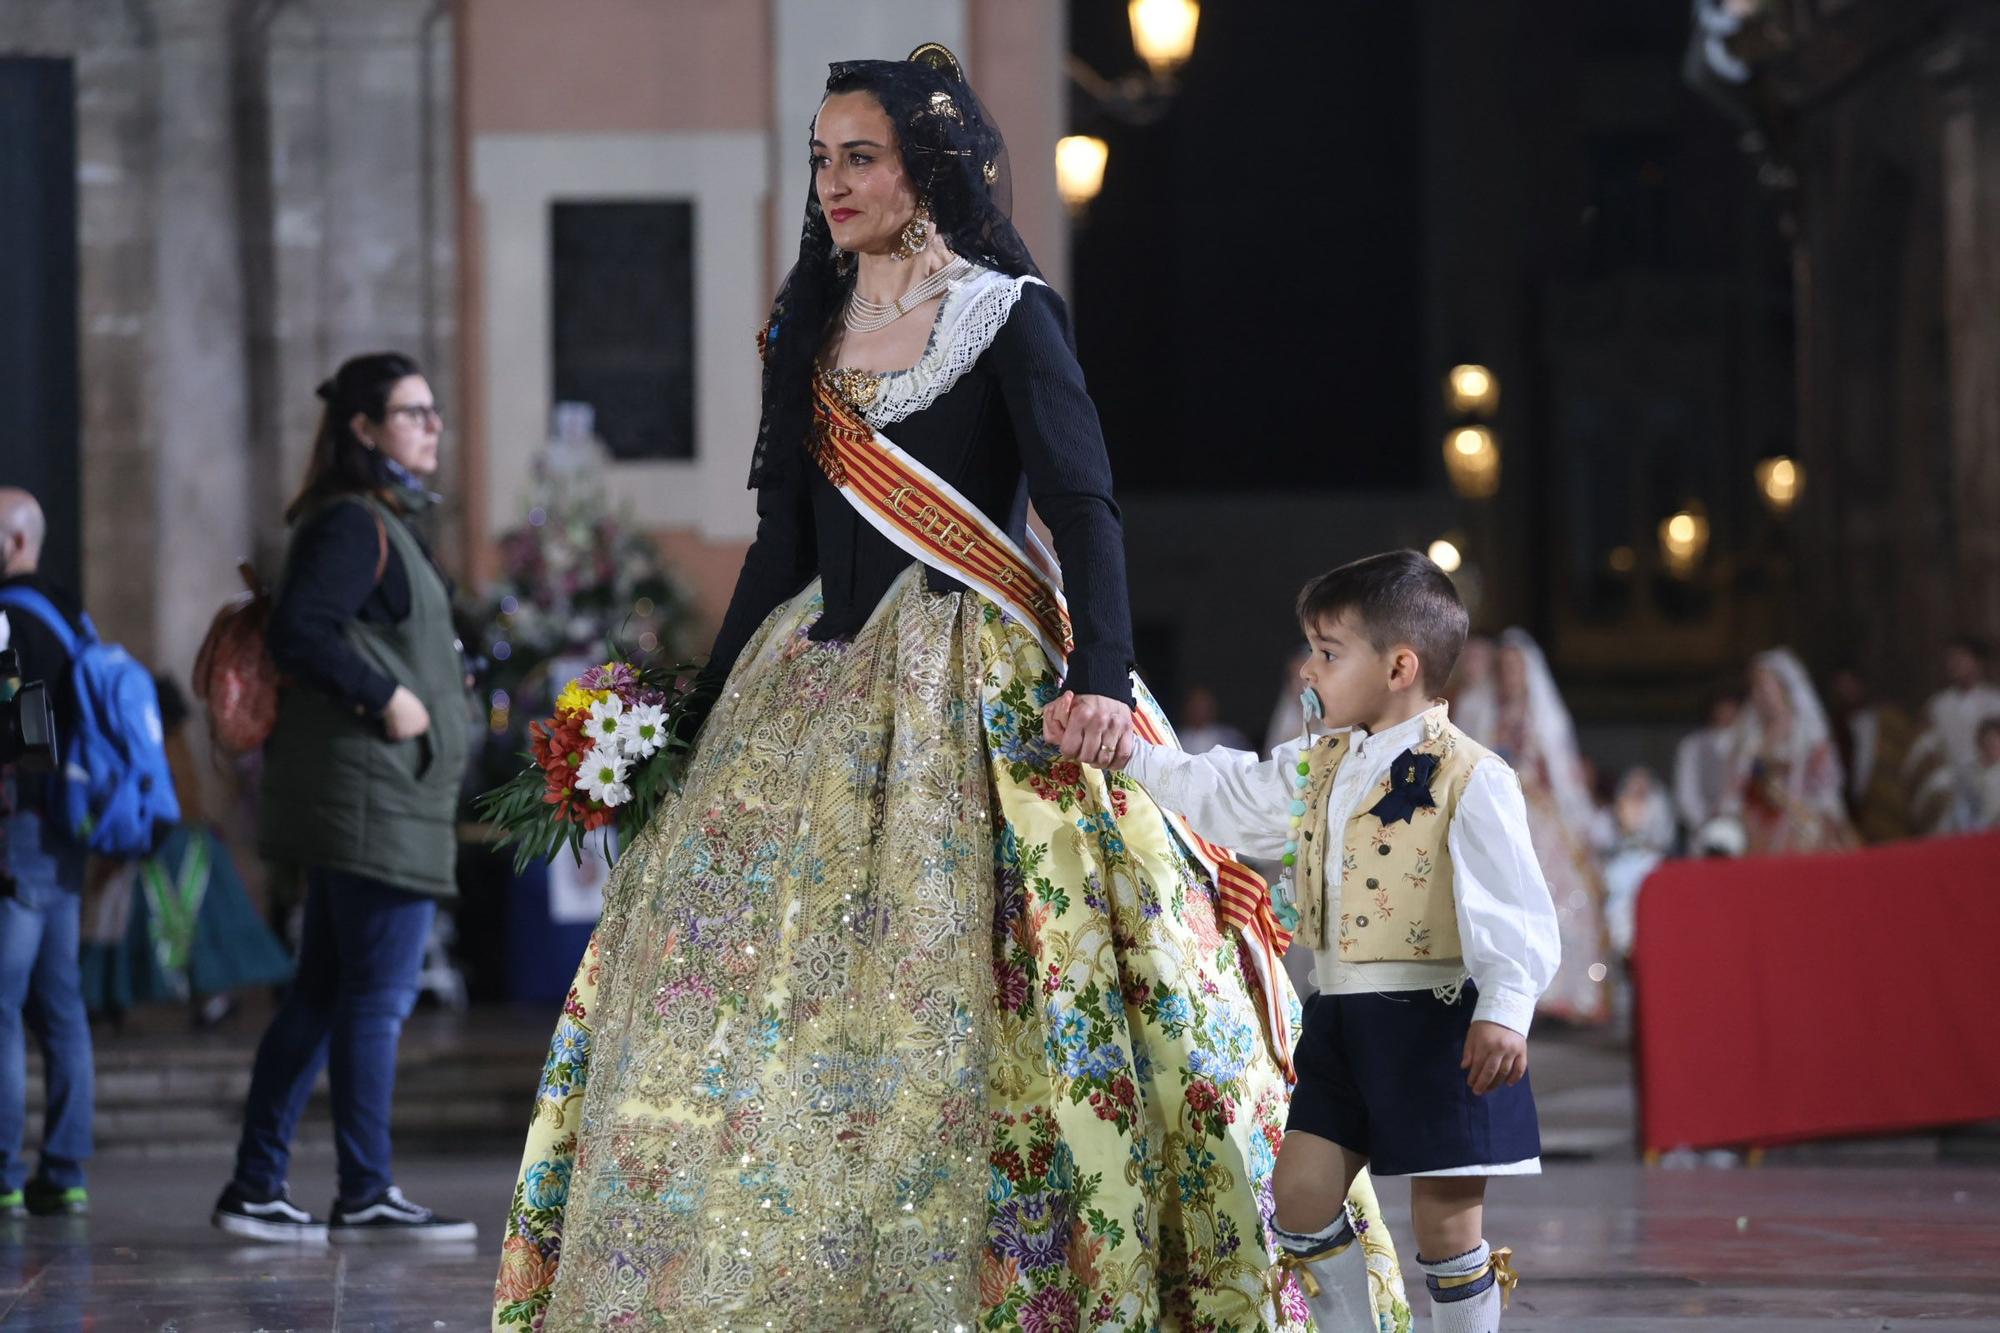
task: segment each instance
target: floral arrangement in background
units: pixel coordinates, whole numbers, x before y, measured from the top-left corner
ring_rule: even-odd
[[[586,404],[558,404],[553,435],[536,466],[536,496],[520,524],[500,537],[501,572],[479,600],[461,606],[459,621],[486,709],[488,741],[481,759],[477,787],[493,788],[513,775],[529,739],[525,720],[556,710],[556,686],[612,641],[634,645],[640,659],[686,657],[693,625],[690,599],[665,566],[653,539],[615,514],[607,492],[609,453],[592,432],[592,415]]]

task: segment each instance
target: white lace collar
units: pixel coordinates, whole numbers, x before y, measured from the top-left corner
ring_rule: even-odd
[[[968,276],[950,285],[938,311],[925,351],[914,366],[902,371],[881,373],[876,393],[863,414],[877,430],[901,421],[931,406],[957,383],[988,349],[1029,283],[1041,281],[1032,277],[1013,277],[985,267],[975,267]]]

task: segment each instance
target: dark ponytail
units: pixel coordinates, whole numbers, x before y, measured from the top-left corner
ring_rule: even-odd
[[[316,391],[325,404],[304,482],[284,514],[288,524],[324,500],[338,495],[367,493],[381,488],[372,450],[357,437],[349,424],[357,411],[376,421],[384,420],[390,396],[399,380],[423,373],[414,359],[395,351],[360,355],[343,363],[333,377],[323,382]]]

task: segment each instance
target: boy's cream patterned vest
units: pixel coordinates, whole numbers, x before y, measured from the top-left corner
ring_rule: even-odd
[[[1392,790],[1387,776],[1359,798],[1356,812],[1343,831],[1340,911],[1337,921],[1328,921],[1326,859],[1330,834],[1328,800],[1337,772],[1349,753],[1349,733],[1322,738],[1309,752],[1311,770],[1298,857],[1298,937],[1320,950],[1336,949],[1344,962],[1459,960],[1461,953],[1447,834],[1454,811],[1477,764],[1491,753],[1452,726],[1442,704],[1424,714],[1424,738],[1412,751],[1437,756],[1439,763],[1430,786],[1435,808],[1417,810],[1409,821],[1385,822],[1367,812]]]

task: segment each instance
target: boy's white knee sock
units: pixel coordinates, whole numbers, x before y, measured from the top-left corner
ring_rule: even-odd
[[[1505,1300],[1518,1280],[1511,1267],[1511,1250],[1493,1251],[1483,1240],[1476,1249],[1460,1256],[1435,1262],[1419,1257],[1417,1263],[1426,1276],[1435,1333],[1497,1333]]]
[[[1344,1207],[1331,1224],[1317,1232],[1308,1234],[1291,1233],[1274,1225],[1273,1230],[1280,1246],[1279,1273],[1297,1275],[1316,1326],[1325,1333],[1371,1333],[1376,1327],[1365,1250],[1356,1233],[1348,1210]]]

